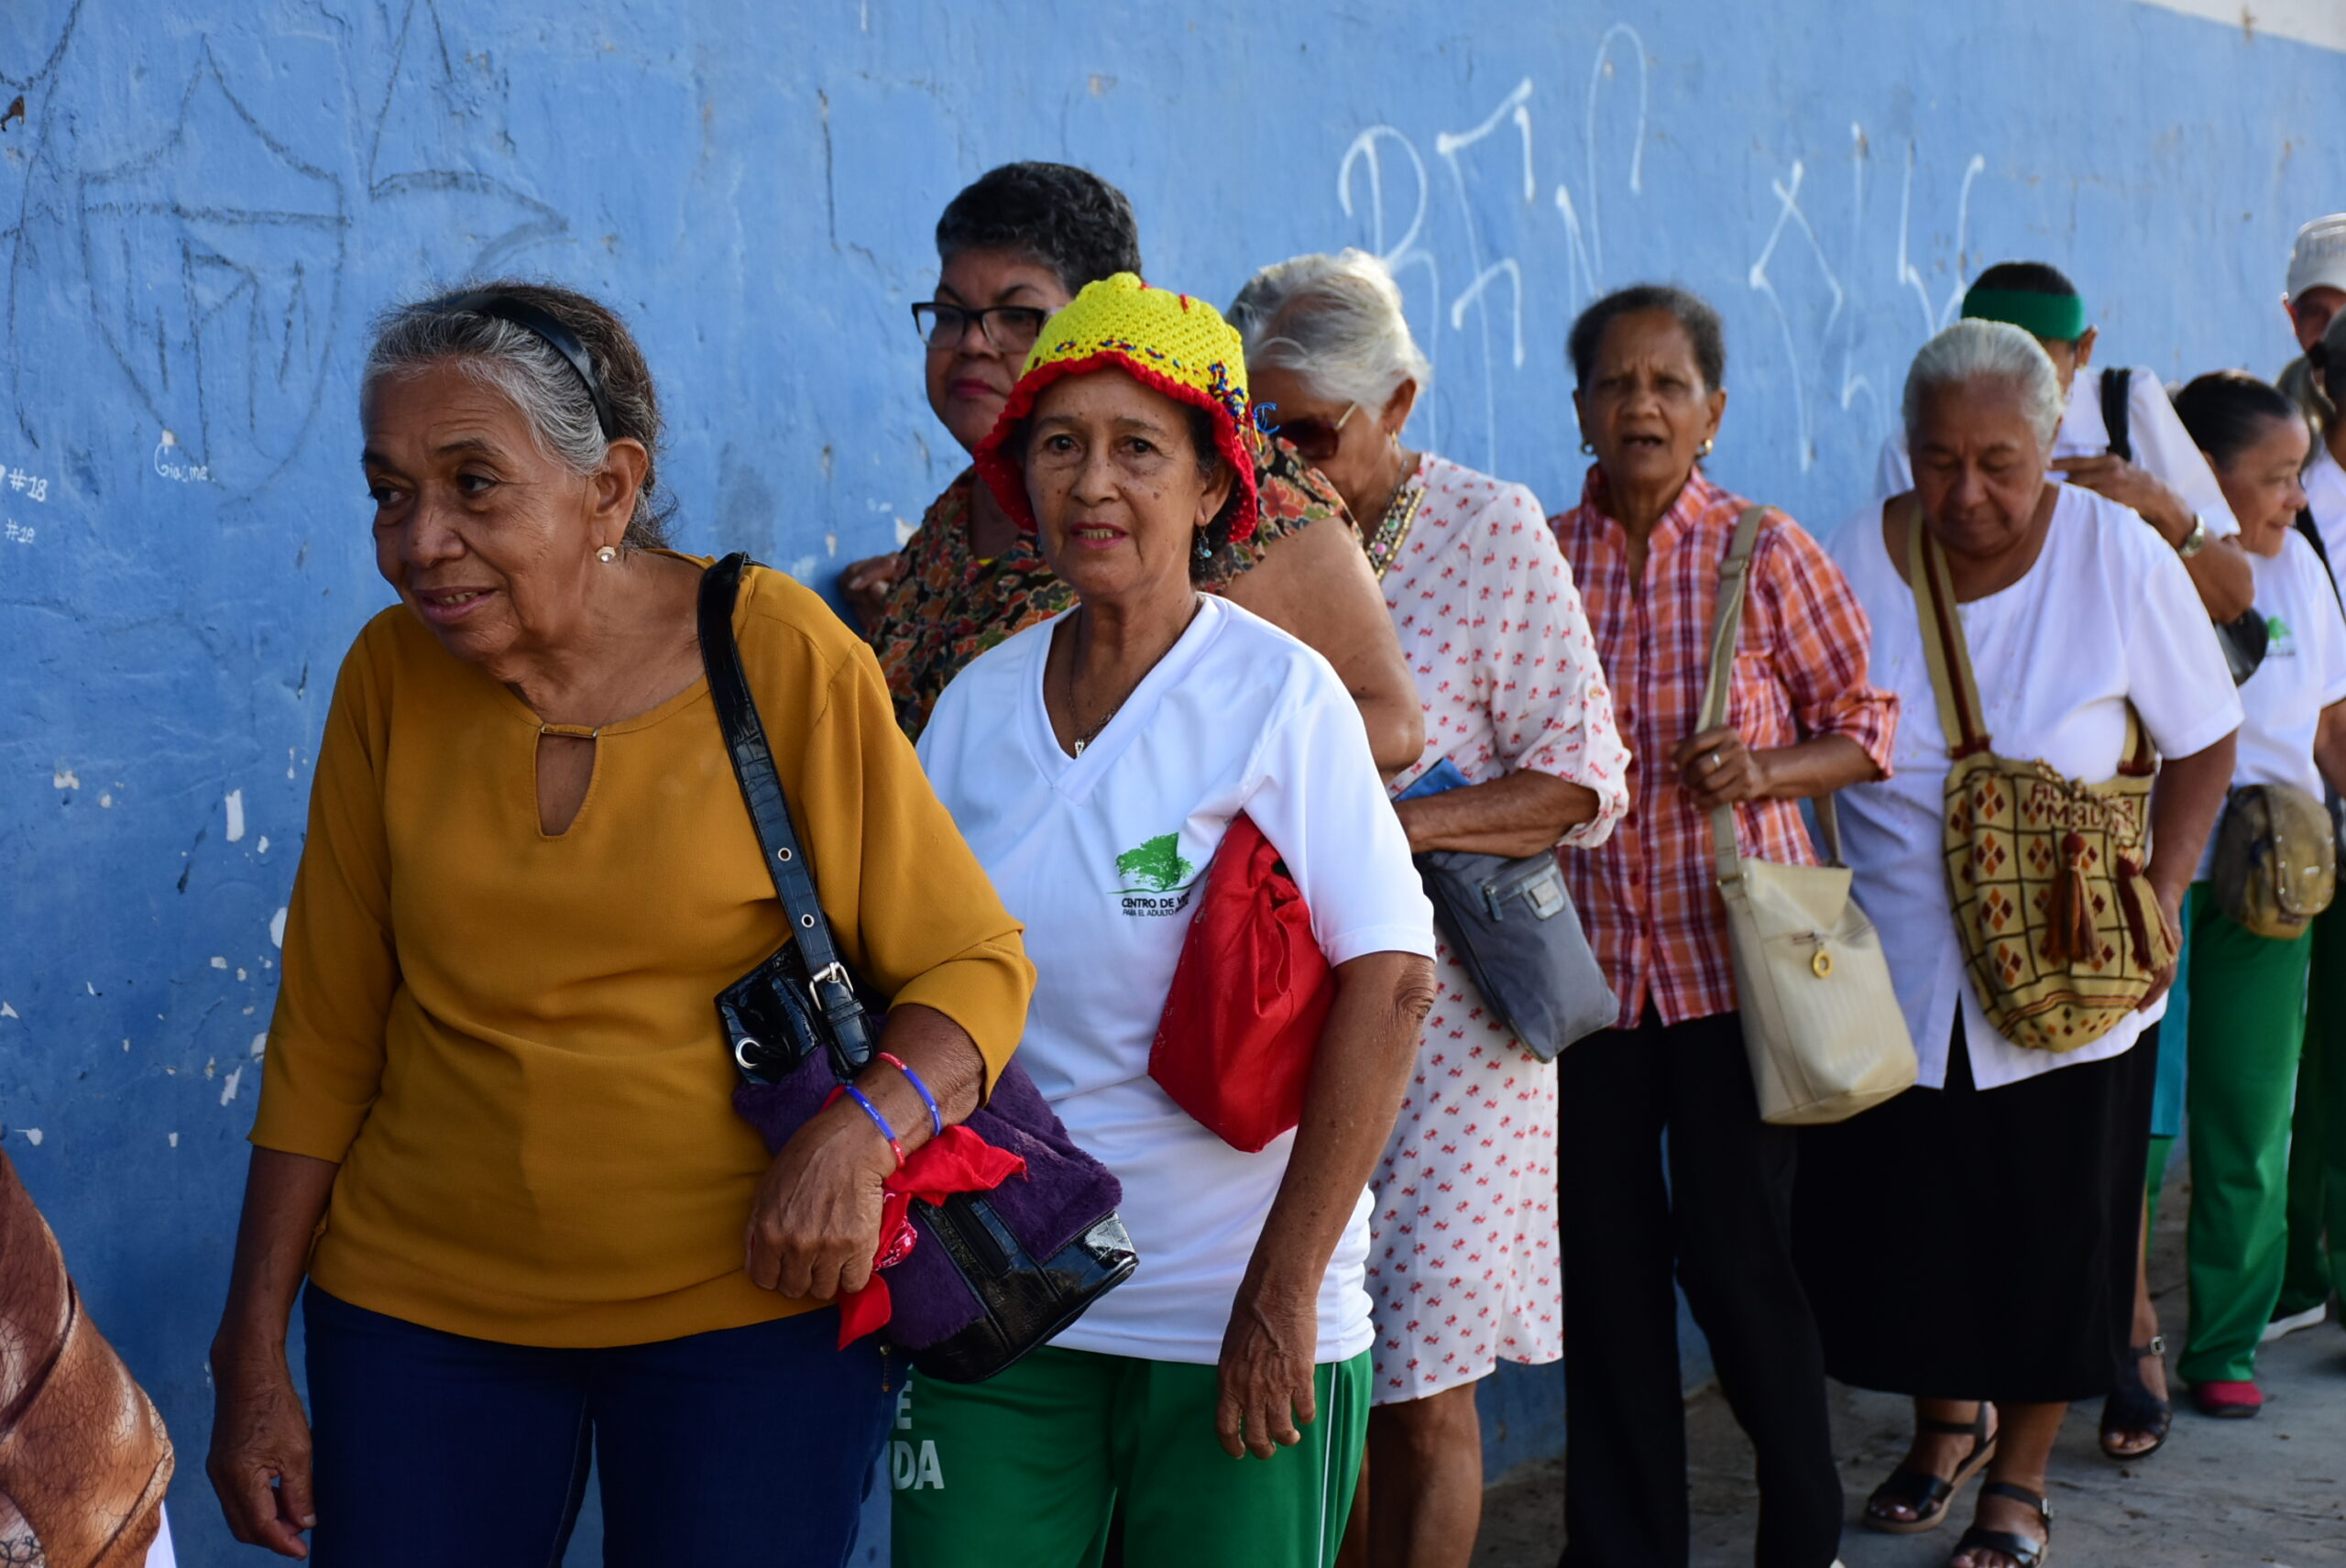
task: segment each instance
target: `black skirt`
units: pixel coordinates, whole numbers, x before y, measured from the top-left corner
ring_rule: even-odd
[[[1916,1088],[1844,1123],[1803,1130],[1794,1204],[1793,1249],[1820,1327],[1828,1373],[1848,1385],[1924,1398],[2030,1403],[2090,1399],[2112,1389],[2130,1339],[2157,1041],[2155,1025],[2119,1057],[2066,1067],[1986,1091],[1974,1087],[1958,1010],[1944,1090]]]

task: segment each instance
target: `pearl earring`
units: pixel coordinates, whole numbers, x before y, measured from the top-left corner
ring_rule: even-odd
[[[602,564],[608,565],[615,562],[619,555],[619,551],[613,546],[607,545],[595,552],[596,559]]]

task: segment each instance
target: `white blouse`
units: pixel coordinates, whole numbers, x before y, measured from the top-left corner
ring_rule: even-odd
[[[1628,807],[1628,753],[1615,722],[1610,693],[1573,574],[1533,493],[1524,486],[1493,478],[1429,453],[1420,459],[1416,475],[1425,492],[1419,514],[1381,587],[1425,709],[1425,753],[1393,784],[1397,795],[1445,757],[1474,784],[1531,769],[1584,786],[1598,796],[1597,815],[1565,834],[1563,845],[1586,849],[1603,843]]]
[[[2081,488],[2063,485],[2041,555],[2023,578],[2001,591],[1957,607],[1995,751],[2006,757],[2042,759],[2065,776],[2096,782],[2112,777],[2121,762],[2130,701],[2163,757],[2197,754],[2240,727],[2242,712],[2213,630],[2178,556],[2130,510]],[[1871,678],[1902,698],[1891,777],[1840,792],[1844,843],[1858,901],[1879,928],[1927,1087],[1944,1087],[1956,1011],[1961,1006],[1972,1079],[1982,1090],[2125,1052],[2165,1004],[2124,1021],[2092,1044],[2061,1055],[2014,1047],[1993,1030],[1971,989],[1946,886],[1941,819],[1949,760],[1913,596],[1884,546],[1878,503],[1846,522],[1829,544],[1872,622]]]
[[[1179,1108],[1149,1073],[1150,1053],[1200,891],[1230,822],[1243,809],[1278,851],[1305,896],[1314,935],[1332,967],[1376,951],[1434,955],[1431,912],[1350,694],[1321,655],[1241,607],[1206,595],[1188,629],[1077,758],[1059,748],[1044,700],[1043,677],[1057,617],[1014,635],[965,667],[943,693],[917,746],[932,784],[1024,932],[1037,982],[1017,1057],[1079,1145],[1109,1166],[1124,1185],[1120,1212],[1141,1259],[1135,1274],[1052,1342],[1064,1348],[1172,1362],[1214,1364],[1237,1291],[1287,1168],[1293,1133],[1252,1154],[1233,1149]],[[1363,1191],[1321,1282],[1315,1361],[1346,1360],[1370,1345],[1370,1306],[1365,1285],[1369,1200]]]

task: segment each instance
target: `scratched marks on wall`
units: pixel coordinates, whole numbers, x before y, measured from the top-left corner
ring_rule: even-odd
[[[260,124],[232,90],[207,44],[189,79],[175,122],[152,148],[117,164],[85,173],[78,180],[77,226],[94,323],[156,426],[186,425],[197,460],[262,484],[292,458],[319,405],[351,220],[338,179],[298,155]]]
[[[478,148],[514,148],[508,114],[510,84],[501,64],[488,53],[452,49],[436,0],[405,0],[396,17],[385,16],[392,36],[391,62],[367,137],[365,173],[370,203],[385,223],[385,239],[412,235],[426,269],[437,275],[449,266],[443,237],[450,232],[475,236],[478,243],[463,270],[477,279],[509,267],[524,250],[567,236],[570,225],[559,212],[506,180],[477,168]]]
[[[1606,212],[1638,213],[1682,225],[1706,221],[1681,190],[1649,191],[1653,63],[1636,27],[1617,22],[1596,39],[1585,75],[1560,96],[1526,75],[1469,126],[1416,134],[1383,122],[1358,132],[1336,164],[1336,199],[1359,244],[1386,259],[1402,286],[1415,329],[1448,394],[1420,403],[1430,445],[1442,446],[1443,410],[1478,414],[1485,463],[1496,468],[1506,378],[1519,372],[1551,378],[1555,361],[1532,352],[1558,342],[1572,316],[1606,291],[1645,279],[1684,280],[1734,316],[1736,284],[1760,298],[1788,396],[1802,472],[1816,466],[1821,422],[1842,418],[1869,444],[1886,430],[1907,352],[1954,315],[1968,268],[1972,194],[1987,161],[1968,149],[1945,158],[1909,138],[1894,144],[1900,186],[1894,224],[1871,189],[1880,157],[1860,124],[1849,126],[1847,211],[1814,219],[1818,170],[1799,157],[1770,173],[1754,217],[1712,206],[1713,221],[1753,224],[1758,245],[1740,278],[1683,277],[1646,223],[1608,242]],[[1926,195],[1953,181],[1956,190],[1943,209]],[[1555,148],[1557,124],[1579,145]]]
[[[61,16],[40,73],[27,79],[26,120],[0,126],[0,222],[9,258],[7,325],[16,342],[44,299],[86,291],[87,319],[144,417],[116,457],[171,481],[213,485],[239,499],[266,488],[301,452],[335,375],[334,353],[345,335],[343,286],[351,258],[413,253],[408,273],[436,278],[504,270],[532,246],[568,238],[565,219],[499,170],[521,160],[508,119],[509,76],[488,52],[452,49],[437,0],[389,0],[355,25],[334,16],[318,29],[328,67],[353,79],[323,141],[264,83],[247,93],[230,59],[199,38],[178,71],[183,84],[143,137],[107,142],[107,156],[88,158],[92,130],[49,108],[77,7]],[[11,356],[9,380],[18,433],[39,447],[48,409],[29,391],[26,356]],[[57,141],[45,180],[38,153]],[[0,37],[25,25],[12,8]],[[0,73],[0,93],[15,91],[17,80]]]

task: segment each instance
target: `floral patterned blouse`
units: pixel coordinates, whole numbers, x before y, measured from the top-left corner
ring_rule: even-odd
[[[1074,593],[1052,574],[1032,534],[1022,532],[1001,556],[981,560],[969,546],[967,522],[976,482],[973,470],[964,470],[932,504],[903,550],[905,564],[870,636],[893,697],[898,722],[910,739],[917,740],[941,691],[967,663],[1014,633],[1070,608]],[[1284,442],[1272,441],[1256,476],[1260,521],[1253,539],[1233,547],[1233,577],[1253,566],[1277,540],[1332,516],[1354,527],[1332,485]],[[1226,579],[1203,586],[1216,593],[1228,585]]]

